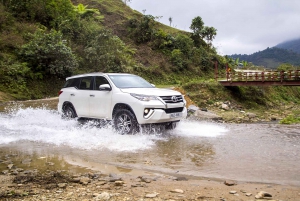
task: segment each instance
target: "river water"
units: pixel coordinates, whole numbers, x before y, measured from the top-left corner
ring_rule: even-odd
[[[27,168],[47,169],[46,162],[52,162],[55,168],[65,169],[69,171],[80,171],[77,169],[90,169],[118,173],[140,174],[138,170],[184,176],[201,177],[219,179],[230,179],[240,181],[285,184],[300,186],[300,125],[254,124],[222,124],[183,120],[175,130],[161,133],[141,133],[134,135],[121,135],[114,133],[110,126],[101,127],[94,122],[79,122],[75,120],[63,120],[55,109],[57,100],[53,99],[40,102],[31,101],[20,104],[13,103],[0,106],[0,172],[7,168],[5,161],[10,160],[18,167]],[[31,163],[24,163],[24,159],[31,159]]]

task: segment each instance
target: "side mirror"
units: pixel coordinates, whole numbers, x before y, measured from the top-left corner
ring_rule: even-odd
[[[109,84],[103,84],[99,86],[99,90],[104,91],[111,91],[111,88]]]

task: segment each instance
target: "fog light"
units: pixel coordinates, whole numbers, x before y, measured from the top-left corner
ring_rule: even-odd
[[[145,109],[144,112],[146,114],[150,113],[149,112],[149,109]]]

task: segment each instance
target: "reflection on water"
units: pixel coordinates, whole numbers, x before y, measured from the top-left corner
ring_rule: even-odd
[[[49,104],[42,107],[36,102],[28,109],[28,105],[20,107],[15,104],[5,105],[6,109],[0,115],[0,171],[7,168],[7,163],[11,160],[17,166],[21,168],[56,169],[63,169],[74,172],[88,169],[99,170],[103,172],[127,173],[134,174],[134,169],[138,169],[168,173],[204,177],[233,179],[243,181],[282,183],[300,185],[300,142],[299,125],[289,126],[270,124],[216,124],[204,122],[184,121],[173,131],[161,134],[155,133],[151,134],[123,135],[117,135],[110,127],[100,128],[91,122],[79,123],[73,120],[69,121],[62,120],[55,109],[58,100],[47,100],[42,104]],[[22,163],[25,159],[32,158],[30,163]],[[54,165],[49,166],[49,162]]]

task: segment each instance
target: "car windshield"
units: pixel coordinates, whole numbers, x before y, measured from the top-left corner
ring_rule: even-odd
[[[118,88],[151,88],[155,87],[153,86],[148,82],[142,78],[138,76],[134,75],[130,75],[126,74],[127,75],[122,74],[124,75],[109,75],[110,78],[113,82]]]

